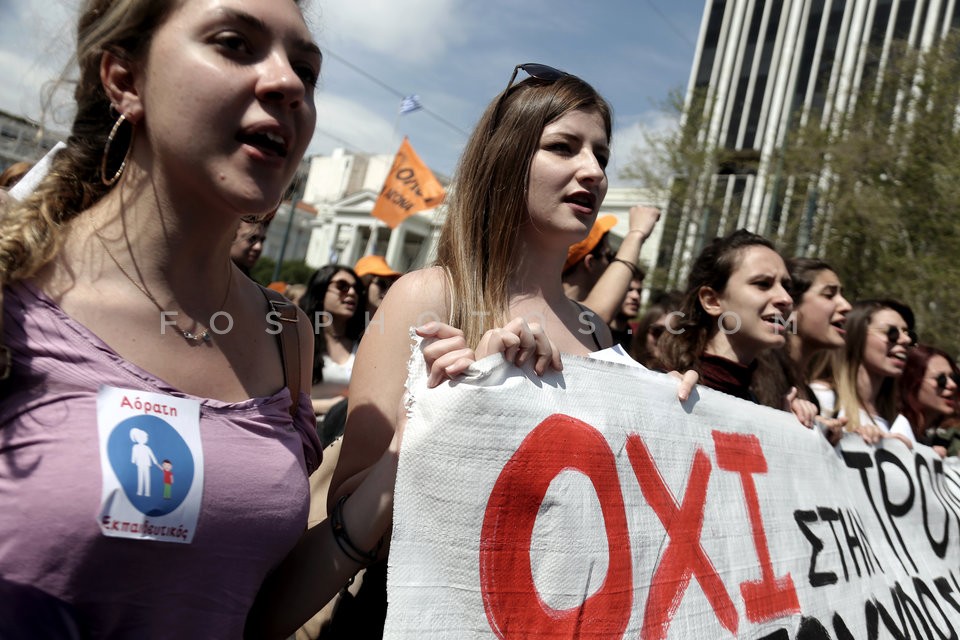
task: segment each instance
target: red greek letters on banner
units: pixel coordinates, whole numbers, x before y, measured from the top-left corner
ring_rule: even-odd
[[[522,639],[547,634],[570,637],[578,633],[587,637],[616,638],[622,635],[629,621],[632,601],[632,578],[630,548],[623,497],[619,485],[614,455],[602,435],[588,424],[568,416],[552,415],[539,424],[526,438],[505,466],[494,487],[486,509],[482,528],[480,554],[480,580],[485,610],[492,629],[499,638]],[[567,610],[553,610],[538,596],[532,575],[529,550],[539,506],[555,476],[565,469],[576,469],[591,478],[599,498],[608,539],[609,559],[607,576],[599,591],[586,599],[582,606]]]

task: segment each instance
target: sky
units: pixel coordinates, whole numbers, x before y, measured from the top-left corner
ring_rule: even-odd
[[[437,173],[451,176],[468,134],[492,98],[506,86],[514,66],[527,61],[544,63],[577,75],[592,84],[613,106],[615,121],[611,163],[608,170],[611,186],[632,186],[620,177],[622,167],[643,143],[643,130],[663,131],[675,127],[675,116],[662,108],[671,92],[686,91],[704,6],[704,0],[307,0],[307,21],[325,56],[317,94],[317,128],[307,154],[328,154],[336,147],[373,154],[394,154],[405,134],[420,157]],[[58,76],[72,53],[75,10],[80,0],[0,0],[0,109],[35,120],[41,118],[41,90]],[[68,131],[70,94],[63,92],[55,97],[46,123],[51,130]],[[402,95],[416,94],[425,109],[400,116],[398,112]]]

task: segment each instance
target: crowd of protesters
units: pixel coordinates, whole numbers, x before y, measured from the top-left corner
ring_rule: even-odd
[[[821,429],[832,442],[851,430],[871,442],[887,437],[930,444],[943,456],[957,454],[957,366],[948,353],[917,341],[913,312],[898,300],[845,301],[838,274],[822,261],[783,258],[771,241],[742,229],[711,242],[692,265],[686,290],[657,297],[642,310],[639,252],[660,216],[656,209],[635,206],[616,252],[608,235],[616,220],[597,216],[606,193],[613,118],[609,104],[585,80],[543,64],[520,64],[486,109],[463,151],[433,266],[401,274],[379,256],[321,267],[304,286],[297,305],[248,278],[268,224],[306,149],[317,120],[313,94],[323,60],[295,0],[85,0],[78,20],[76,113],[70,137],[28,195],[4,202],[0,219],[0,280],[3,306],[0,381],[0,636],[78,638],[174,637],[287,638],[363,571],[370,589],[345,631],[348,637],[374,637],[383,626],[385,572],[412,326],[423,339],[430,387],[458,377],[478,359],[495,353],[538,374],[563,370],[562,353],[594,357],[670,372],[682,402],[696,383],[793,413],[802,427]],[[305,530],[311,498],[308,477],[321,463],[332,467],[323,521]],[[125,500],[139,506],[154,498],[148,536],[131,523],[116,527]],[[194,514],[167,534],[165,501],[180,501]],[[150,419],[174,407],[176,428],[165,431]],[[162,469],[163,491],[151,497],[151,466]],[[233,331],[216,331],[212,319],[228,316]],[[147,406],[154,415],[133,415],[124,408]],[[184,494],[190,476],[203,485]]]

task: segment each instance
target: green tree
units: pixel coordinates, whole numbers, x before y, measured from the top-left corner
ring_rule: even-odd
[[[827,123],[811,116],[806,126],[796,127],[783,155],[784,172],[805,195],[789,204],[786,244],[799,243],[831,263],[840,274],[852,300],[889,296],[908,302],[916,313],[921,340],[956,354],[960,351],[960,301],[953,287],[960,282],[960,229],[957,217],[960,206],[960,36],[956,31],[926,53],[904,47],[894,49],[884,70],[864,77],[856,104],[839,118]]]
[[[261,256],[253,267],[250,274],[252,279],[263,286],[267,286],[272,280],[272,275],[275,269],[276,261],[270,257]]]
[[[902,45],[892,47],[880,65],[880,54],[871,54],[856,100],[841,114],[826,121],[815,113],[795,113],[793,127],[771,164],[770,178],[764,188],[775,193],[771,228],[755,230],[772,236],[786,254],[820,256],[837,269],[851,300],[881,297],[897,298],[909,304],[916,312],[921,340],[956,354],[960,353],[960,300],[953,288],[960,278],[960,107],[960,32],[955,30],[926,53]],[[647,133],[644,148],[637,151],[621,176],[670,196],[664,219],[660,258],[651,279],[655,288],[677,287],[677,276],[683,269],[680,246],[690,236],[696,252],[711,238],[729,232],[737,220],[736,210],[723,218],[722,196],[729,176],[755,174],[759,156],[749,150],[730,150],[705,143],[703,114],[710,112],[702,95],[697,93],[685,110],[681,94],[673,94],[664,109],[681,117],[677,133]]]
[[[299,283],[306,284],[315,270],[303,261],[284,261],[279,272],[279,280],[290,284]],[[274,280],[273,276],[277,261],[268,257],[261,257],[251,271],[251,277],[257,282],[265,286]]]
[[[706,143],[703,135],[704,117],[708,111],[704,92],[695,92],[688,109],[684,110],[684,95],[674,90],[660,106],[662,112],[677,119],[680,124],[676,131],[644,130],[643,135],[645,145],[632,151],[631,160],[622,170],[620,176],[666,197],[662,198],[667,204],[660,223],[662,227],[660,251],[655,268],[646,276],[652,290],[666,290],[675,286],[673,275],[677,271],[678,249],[689,229],[684,222],[690,218],[683,213],[687,209],[696,209],[703,224],[697,225],[698,249],[707,240],[717,235],[716,225],[722,205],[722,194],[715,188],[717,179],[728,168],[724,161],[732,152]]]

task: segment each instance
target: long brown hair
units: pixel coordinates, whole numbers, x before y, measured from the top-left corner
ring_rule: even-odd
[[[914,316],[912,311],[907,305],[895,300],[884,299],[859,301],[853,304],[844,324],[846,335],[845,345],[840,356],[835,362],[835,374],[834,378],[837,396],[837,407],[843,410],[848,419],[848,428],[855,429],[860,426],[859,410],[866,406],[866,399],[862,398],[857,387],[858,372],[862,363],[870,323],[874,314],[883,309],[890,309],[901,315],[910,330],[914,330]],[[882,381],[875,406],[881,418],[891,423],[896,417],[899,407],[899,399],[898,386],[894,378],[888,377]]]
[[[717,332],[716,319],[708,314],[701,305],[699,295],[701,288],[708,287],[719,293],[723,292],[731,275],[739,265],[743,250],[753,246],[763,246],[776,251],[775,246],[768,239],[742,228],[726,236],[715,238],[705,247],[692,266],[680,310],[682,314],[677,320],[675,330],[662,336],[660,347],[666,368],[681,371],[698,368],[701,357],[709,341]]]
[[[440,234],[436,264],[446,269],[452,289],[451,324],[463,330],[468,344],[476,345],[483,333],[505,321],[509,305],[508,280],[517,263],[519,230],[527,217],[527,194],[530,165],[545,126],[570,112],[578,110],[596,112],[603,120],[608,143],[612,134],[612,114],[609,105],[589,84],[571,74],[552,81],[543,81],[532,77],[514,85],[490,103],[473,132],[461,157],[450,196],[446,218]]]
[[[811,371],[803,371],[800,363],[795,362],[790,355],[789,346],[795,341],[802,340],[802,336],[787,332],[787,348],[765,351],[758,356],[758,365],[750,387],[761,404],[782,409],[783,399],[793,386],[797,389],[799,398],[819,403],[809,388],[809,384]],[[821,272],[834,270],[829,264],[817,258],[793,257],[784,261],[791,279],[787,289],[793,302],[795,314],[803,301],[803,298]]]

